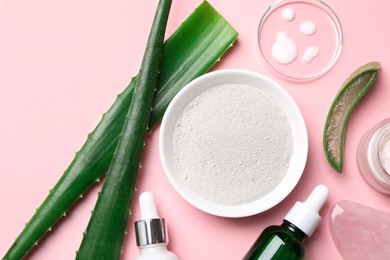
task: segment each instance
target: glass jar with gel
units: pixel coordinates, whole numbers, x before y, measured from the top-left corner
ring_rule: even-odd
[[[357,153],[357,164],[360,172],[363,177],[372,187],[381,192],[390,195],[390,117],[378,123],[364,134],[358,146]]]

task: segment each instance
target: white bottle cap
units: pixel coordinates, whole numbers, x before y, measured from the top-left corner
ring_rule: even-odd
[[[153,194],[150,192],[144,192],[140,195],[139,202],[140,202],[141,216],[142,220],[136,221],[135,226],[137,246],[141,247],[150,245],[163,243],[167,243],[167,239],[165,229],[165,224],[164,219],[159,217],[155,200]]]
[[[160,218],[157,211],[157,207],[153,194],[150,192],[144,192],[140,195],[139,199],[141,214],[141,216],[142,220],[151,219],[155,219]]]
[[[313,233],[321,221],[322,218],[320,217],[319,212],[322,207],[325,203],[329,195],[329,190],[327,186],[323,185],[318,185],[312,192],[306,200],[305,202],[296,202],[292,209],[287,214],[284,219],[294,225],[310,237]]]

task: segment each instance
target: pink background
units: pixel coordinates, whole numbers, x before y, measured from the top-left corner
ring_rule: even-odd
[[[137,73],[157,1],[119,1],[87,0],[82,1],[24,0],[0,0],[0,119],[0,155],[1,161],[0,184],[0,255],[3,255],[59,178],[100,118],[133,76]],[[296,101],[302,112],[307,125],[310,145],[307,166],[302,178],[292,193],[281,203],[267,212],[247,218],[231,219],[212,216],[193,208],[176,193],[168,182],[162,169],[158,150],[159,126],[149,138],[143,160],[143,169],[139,174],[136,197],[143,191],[150,190],[156,195],[160,213],[169,224],[170,248],[182,259],[241,259],[265,226],[281,223],[283,217],[296,200],[303,200],[317,184],[324,183],[331,188],[331,197],[322,212],[325,220],[306,244],[308,259],[341,259],[331,238],[327,221],[331,205],[342,199],[352,200],[390,213],[389,198],[370,188],[359,175],[355,160],[356,148],[361,137],[368,128],[390,115],[389,106],[390,37],[387,31],[390,26],[388,11],[390,2],[380,0],[363,1],[341,0],[325,0],[338,15],[343,26],[345,39],[342,54],[335,66],[324,76],[311,82],[295,83],[280,79],[268,70],[257,52],[257,26],[261,15],[273,0],[254,0],[234,1],[210,0],[211,4],[233,25],[240,34],[238,42],[214,69],[240,68],[263,73],[280,83]],[[331,169],[325,158],[322,147],[322,132],[328,109],[342,82],[355,68],[374,59],[382,63],[380,76],[375,86],[360,103],[350,119],[346,142],[344,172],[341,177]],[[36,260],[73,259],[94,206],[99,185],[94,187],[67,215],[27,258]],[[173,4],[167,30],[169,36],[201,1],[197,0],[181,1],[176,0]],[[139,219],[138,201],[134,200],[132,217],[129,221],[129,234],[123,246],[123,259],[133,259],[138,252],[135,243],[133,221]]]

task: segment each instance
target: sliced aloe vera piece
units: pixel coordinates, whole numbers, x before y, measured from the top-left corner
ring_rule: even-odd
[[[124,124],[126,114],[132,100],[136,79],[135,77],[125,90],[121,93],[94,130],[89,135],[87,140],[75,157],[68,168],[30,220],[26,225],[9,250],[3,258],[7,260],[20,259],[39,241],[46,232],[51,230],[53,225],[60,219],[77,199],[81,198],[83,194],[94,182],[98,182],[101,175],[108,170],[121,131]],[[238,35],[236,31],[229,24],[208,2],[204,1],[185,21],[166,42],[163,49],[163,55],[160,66],[160,73],[157,86],[158,90],[149,125],[152,128],[162,117],[169,103],[176,93],[190,81],[207,72],[221,57],[233,43]],[[202,29],[198,29],[198,25],[202,25]]]
[[[366,64],[359,68],[350,75],[342,85],[341,89],[334,100],[328,113],[328,114],[324,129],[323,140],[324,152],[329,163],[337,172],[341,173],[343,168],[344,146],[347,126],[350,115],[358,103],[370,89],[376,80],[380,66],[379,62],[373,62]]]

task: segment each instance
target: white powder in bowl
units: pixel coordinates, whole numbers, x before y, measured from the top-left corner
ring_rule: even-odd
[[[218,204],[227,206],[244,204],[260,199],[275,188],[285,175],[288,169],[293,148],[291,129],[287,117],[281,108],[272,97],[259,89],[252,86],[239,84],[221,84],[208,89],[189,102],[177,120],[173,134],[173,154],[179,170],[186,184],[197,194],[207,200]]]

